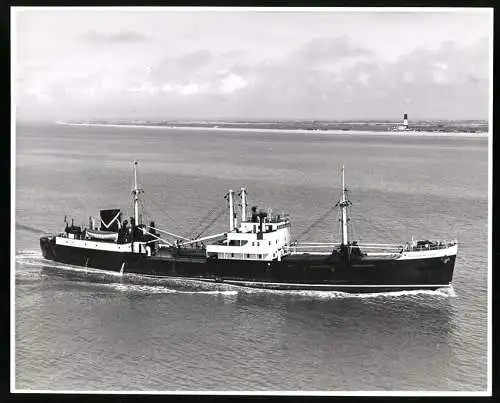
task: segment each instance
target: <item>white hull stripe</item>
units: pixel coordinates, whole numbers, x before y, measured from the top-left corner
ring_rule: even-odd
[[[132,253],[132,247],[130,243],[124,244],[118,244],[110,242],[103,242],[94,240],[86,239],[75,239],[63,237],[56,237],[56,245],[67,246],[65,247],[74,248],[85,249],[89,251],[104,251],[114,253]],[[135,244],[138,245],[137,241]]]
[[[413,260],[418,259],[433,258],[451,256],[456,256],[458,251],[458,247],[459,246],[455,245],[450,247],[441,249],[433,250],[410,251],[403,251],[398,259],[399,260]]]

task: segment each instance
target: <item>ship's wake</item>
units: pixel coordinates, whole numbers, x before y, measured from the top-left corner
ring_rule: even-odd
[[[238,289],[238,293],[243,294],[264,294],[288,296],[326,300],[333,299],[354,298],[358,299],[391,298],[408,298],[426,296],[444,298],[457,297],[452,285],[449,287],[445,287],[435,290],[415,290],[401,291],[370,293],[351,293],[340,291],[301,290],[287,290],[265,289],[236,286],[230,286]]]
[[[280,296],[290,296],[326,300],[331,299],[354,298],[362,299],[373,298],[408,298],[426,296],[445,298],[456,297],[453,286],[432,290],[416,290],[373,293],[350,293],[338,291],[298,290],[282,290],[254,288],[224,283],[217,283],[200,280],[150,276],[131,273],[122,274],[118,272],[69,265],[45,260],[39,251],[26,250],[16,253],[16,263],[20,266],[16,270],[16,282],[40,280],[48,276],[55,275],[80,282],[84,281],[90,284],[102,286],[120,292],[151,294],[196,294],[219,295],[249,295],[254,294]]]
[[[50,276],[59,276],[69,280],[81,282],[86,282],[91,285],[109,288],[121,292],[152,294],[196,294],[219,295],[236,295],[239,291],[226,289],[213,284],[189,280],[180,280],[127,273],[123,274],[117,272],[76,266],[45,260],[40,252],[36,251],[27,250],[16,253],[16,262],[19,266],[16,270],[15,277],[17,283],[29,282],[42,280]]]

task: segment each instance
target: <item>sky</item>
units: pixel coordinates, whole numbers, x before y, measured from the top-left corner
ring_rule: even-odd
[[[325,119],[364,119],[399,120],[404,112],[415,119],[488,119],[492,11],[486,9],[450,10],[428,9],[424,12],[397,10],[373,12],[361,9],[354,11],[324,9],[309,11],[304,9],[282,10],[237,9],[121,8],[91,9],[12,8],[13,103],[19,120],[118,119]]]

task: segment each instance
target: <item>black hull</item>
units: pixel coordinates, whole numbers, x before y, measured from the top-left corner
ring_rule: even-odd
[[[43,255],[46,259],[67,264],[111,271],[163,277],[190,279],[209,282],[222,282],[228,284],[248,287],[270,289],[338,291],[353,293],[372,293],[411,290],[432,290],[449,286],[452,279],[455,260],[455,256],[428,258],[410,260],[388,259],[354,259],[348,262],[333,256],[303,255],[294,255],[286,257],[280,262],[215,260],[207,259],[203,256],[180,256],[176,257],[158,256],[148,256],[132,253],[114,252],[57,245],[52,237],[42,237],[40,242]]]

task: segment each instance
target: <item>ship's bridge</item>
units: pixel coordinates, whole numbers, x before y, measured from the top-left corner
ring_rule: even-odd
[[[250,219],[241,222],[239,226],[228,232],[226,238],[214,244],[207,245],[206,249],[207,257],[217,259],[244,260],[255,260],[264,261],[281,260],[282,256],[288,254],[288,248],[290,244],[290,221],[288,215],[274,215],[263,212],[257,213],[254,210]]]

